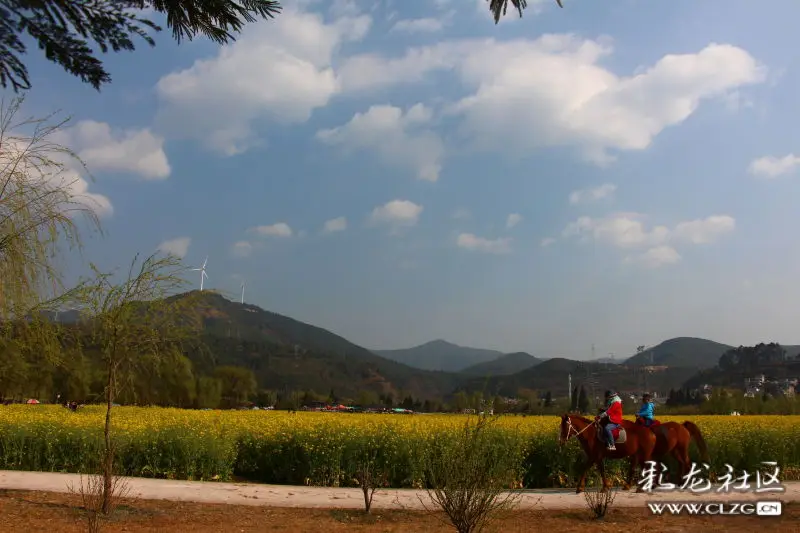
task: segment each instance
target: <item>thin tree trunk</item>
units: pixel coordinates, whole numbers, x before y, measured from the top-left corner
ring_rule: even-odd
[[[104,443],[105,445],[102,469],[103,479],[103,490],[102,513],[107,515],[111,510],[113,483],[113,452],[111,440],[111,416],[114,397],[114,377],[115,371],[112,365],[109,369],[107,383],[107,406],[104,429]]]

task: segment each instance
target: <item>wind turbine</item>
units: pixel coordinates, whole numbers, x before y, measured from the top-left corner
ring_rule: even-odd
[[[244,297],[244,288],[245,284],[243,281],[241,284],[241,302],[243,305]]]
[[[205,270],[207,262],[208,257],[206,257],[206,258],[202,266],[203,267],[191,269],[193,271],[200,271],[201,273],[201,281],[200,288],[201,292],[203,290],[203,286],[204,278],[208,277]]]

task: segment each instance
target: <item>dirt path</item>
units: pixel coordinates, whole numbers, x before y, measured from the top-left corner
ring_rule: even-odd
[[[268,485],[245,483],[200,482],[137,478],[126,478],[129,489],[128,497],[135,499],[293,508],[324,508],[357,509],[363,508],[363,495],[359,489]],[[615,499],[615,507],[644,507],[646,502],[677,501],[695,502],[704,501],[730,501],[779,500],[785,502],[800,502],[800,482],[786,482],[784,493],[720,492],[714,490],[704,493],[678,492],[634,493],[634,491],[620,492]],[[80,484],[80,475],[73,474],[9,471],[0,471],[0,489],[66,493],[71,485],[77,488]],[[520,509],[568,509],[585,508],[584,495],[576,495],[573,490],[527,490],[519,504]],[[418,490],[393,489],[376,491],[373,503],[375,509],[393,509],[420,510],[424,508],[420,500],[428,502],[426,491]]]
[[[361,510],[337,509],[312,509],[248,506],[137,499],[120,501],[116,510],[102,521],[102,533],[320,533],[450,533],[454,531],[443,514],[406,510],[375,510],[369,516]],[[699,531],[706,533],[748,533],[767,530],[771,533],[797,533],[800,514],[797,504],[787,504],[781,517],[727,516],[653,515],[644,508],[611,508],[603,520],[595,520],[588,508],[552,510],[517,510],[500,514],[484,533],[527,533],[538,530],[565,533],[679,533]],[[88,524],[86,514],[79,496],[61,493],[0,490],[0,533],[86,533]]]

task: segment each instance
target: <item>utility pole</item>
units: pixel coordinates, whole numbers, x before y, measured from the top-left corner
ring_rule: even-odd
[[[571,372],[568,376],[568,388],[569,404],[567,405],[571,406],[572,404],[572,389]]]

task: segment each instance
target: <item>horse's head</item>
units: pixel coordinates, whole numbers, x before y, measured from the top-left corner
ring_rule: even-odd
[[[561,418],[560,430],[559,437],[559,446],[564,446],[571,436],[577,435],[577,430],[572,423],[571,418],[569,414],[564,414]]]
[[[579,437],[587,428],[592,423],[581,417],[576,415],[564,414],[561,419],[559,438],[559,445],[564,446],[569,439],[575,437]]]

